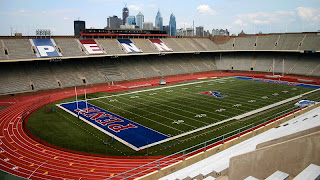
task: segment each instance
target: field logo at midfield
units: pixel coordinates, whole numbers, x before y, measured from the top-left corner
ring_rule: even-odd
[[[79,40],[79,41],[85,49],[86,50],[86,54],[90,55],[94,55],[105,54],[95,40],[91,39],[86,39],[84,40]]]
[[[158,39],[149,39],[151,43],[152,42],[160,52],[172,52],[173,50],[168,47],[162,40]]]
[[[118,39],[118,41],[127,53],[142,53],[142,49],[141,51],[130,39]]]
[[[55,40],[49,39],[30,39],[31,44],[36,48],[37,53],[37,57],[57,57],[62,56],[56,49],[56,45],[54,41]]]
[[[202,92],[199,94],[203,94],[213,96],[218,98],[222,98],[228,96],[226,95],[220,95],[220,92],[212,91],[208,91],[206,92]]]
[[[66,103],[62,104],[58,104],[57,106],[73,115],[78,117],[85,122],[89,124],[122,143],[137,151],[151,146],[151,144],[155,145],[158,142],[163,140],[169,138],[169,137],[139,124],[105,110],[91,104],[80,101],[77,106],[77,102]]]

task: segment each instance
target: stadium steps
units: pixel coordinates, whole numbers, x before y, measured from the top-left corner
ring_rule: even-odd
[[[210,66],[207,66],[203,61],[202,57],[198,55],[197,55],[190,56],[190,60],[189,58],[190,63],[191,63],[197,67],[198,67],[200,73],[201,72],[209,71],[211,70]]]
[[[254,50],[256,50],[256,48],[258,41],[258,37],[257,35],[255,41],[254,46]]]
[[[298,48],[296,49],[301,50],[302,45],[303,45],[305,40],[307,36],[307,35],[306,33],[298,46]]]
[[[302,40],[304,36],[304,34],[282,34],[279,40],[278,47],[277,45],[276,50],[298,50],[299,45]]]
[[[235,39],[237,38],[231,38],[229,41],[223,44],[218,44],[219,48],[222,50],[234,50]]]
[[[86,56],[86,54],[81,47],[81,46],[76,39],[70,38],[55,38],[54,40],[57,45],[58,46],[60,47],[62,55],[65,56],[69,57],[80,56]]]
[[[127,79],[126,80],[140,79],[143,78],[139,72],[134,68],[131,68],[134,66],[128,62],[130,61],[124,58],[120,59],[122,60],[114,61],[115,66],[116,64],[117,69],[119,69],[121,73],[123,73]]]
[[[277,46],[278,47],[281,36],[282,35],[278,35],[278,37],[275,43],[273,50],[276,50]]]
[[[61,82],[61,86],[64,87],[70,87],[79,86],[83,85],[80,78],[77,73],[75,68],[72,65],[72,64],[65,62],[61,62],[63,63],[54,63],[50,66],[57,79]]]
[[[149,57],[151,58],[147,58],[147,60],[151,65],[153,67],[158,71],[159,71],[162,76],[165,76],[174,75],[174,73],[172,69],[168,67],[168,66],[164,61],[165,58],[166,60],[166,57],[159,57],[155,58],[154,56]]]
[[[307,167],[292,180],[318,180],[320,177],[320,166],[318,166],[314,164],[311,164]]]
[[[113,60],[111,59],[107,59],[109,60],[95,61],[94,63],[99,72],[105,77],[106,77],[109,82],[112,81],[122,81],[125,79],[122,76],[121,72],[118,69],[114,64]]]
[[[1,84],[0,89],[0,94],[12,94],[16,93],[29,92],[31,91],[30,84],[24,71],[23,67],[19,64],[2,64],[0,67],[0,80]]]
[[[248,37],[241,37],[235,38],[235,45],[234,50],[254,50],[254,44],[256,40],[256,37],[255,36],[251,37],[250,36]]]
[[[313,58],[313,60],[307,63],[304,63],[306,62],[302,60],[298,61],[298,62],[294,68],[292,69],[291,74],[297,74],[308,75],[309,73],[311,74],[315,68],[313,67],[317,67],[319,64],[318,58],[316,57],[310,57],[312,60]]]
[[[136,58],[135,61],[135,66],[138,71],[138,72],[143,73],[145,78],[156,77],[158,77],[160,74],[153,68],[152,67],[148,62],[146,59],[148,58],[146,57],[142,57],[140,58]]]
[[[307,34],[303,42],[305,42],[301,45],[300,50],[309,50],[320,51],[320,35],[318,35],[315,33],[311,34]]]
[[[34,86],[35,91],[40,90],[44,90],[60,88],[59,87],[56,80],[57,79],[55,79],[51,70],[46,62],[42,62],[35,65],[36,64],[26,64],[25,67],[25,71],[28,75],[31,81]]]
[[[175,52],[182,52],[187,51],[175,41],[174,38],[166,38],[161,40],[167,45]]]
[[[29,39],[4,39],[3,41],[8,50],[8,54],[9,59],[13,60],[18,59],[33,59],[37,58],[36,54],[33,52],[31,43],[30,43]]]
[[[288,179],[290,175],[284,172],[278,170],[278,171],[275,172],[266,178],[265,180],[284,180]]]
[[[186,38],[176,38],[174,39],[173,39],[178,45],[184,49],[184,51],[198,51],[194,49],[186,40]]]
[[[318,68],[320,72],[320,65],[319,63],[316,67],[307,73],[307,76],[311,76],[314,71],[315,73]]]
[[[99,45],[103,47],[103,48],[106,52],[107,54],[116,55],[123,54],[127,54],[123,49],[120,44],[117,40],[118,39],[96,39],[96,40],[99,44]]]
[[[275,49],[275,45],[279,37],[279,35],[271,35],[269,36],[257,36],[257,38],[255,50],[273,50]]]
[[[5,56],[5,50],[7,50],[7,49],[4,44],[3,40],[0,40],[0,60],[7,60],[8,58],[6,54]]]
[[[142,53],[159,53],[159,52],[153,44],[154,43],[152,43],[147,39],[131,39],[137,46],[138,47],[144,52]]]
[[[214,51],[221,50],[220,47],[211,40],[206,38],[197,38],[199,39],[193,38],[195,39],[199,42],[206,46],[208,49],[208,51]]]
[[[243,180],[260,180],[252,176],[249,176]]]
[[[200,46],[203,51],[209,51],[209,47],[208,49],[207,45],[200,41],[196,38],[192,38],[193,41],[199,46]]]
[[[104,77],[101,74],[97,73],[97,70],[94,65],[93,62],[88,63],[78,62],[74,62],[73,65],[78,68],[77,72],[81,75],[82,80],[84,77],[86,80],[86,85],[97,84],[105,83],[106,81]],[[89,60],[84,60],[87,61]]]

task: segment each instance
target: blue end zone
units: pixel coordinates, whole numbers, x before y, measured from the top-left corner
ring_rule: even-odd
[[[88,110],[86,107],[86,103],[82,101],[78,102],[79,109],[77,109],[77,103],[75,102],[68,103],[57,105],[61,108],[67,111],[75,116],[79,116],[83,120],[112,137],[134,149],[135,150],[139,150],[147,147],[148,145],[153,144],[166,139],[169,137],[139,124],[105,110],[91,104],[87,102]]]
[[[246,77],[235,77],[233,78],[239,79],[255,81],[271,83],[278,84],[288,85],[302,87],[312,88],[319,89],[320,87],[320,86],[317,85],[305,84],[293,82],[284,81],[274,80],[258,78]]]

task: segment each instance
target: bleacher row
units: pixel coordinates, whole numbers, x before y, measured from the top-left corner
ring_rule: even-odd
[[[315,33],[299,33],[297,34],[283,34],[259,36],[251,36],[232,38],[227,42],[223,44],[217,44],[207,38],[167,38],[162,40],[165,44],[175,52],[207,52],[232,51],[285,51],[294,51],[307,50],[320,51],[320,36]],[[0,60],[36,59],[36,49],[30,43],[29,39],[0,39]],[[59,38],[52,38],[56,44],[56,47],[61,53],[63,57],[67,57],[88,56],[85,52],[84,48],[79,44],[75,38]],[[114,55],[127,54],[121,46],[117,39],[95,39],[101,48],[109,55]],[[159,53],[159,50],[147,39],[131,39],[132,42],[145,53]]]
[[[276,58],[274,71],[278,73],[282,73],[282,58],[286,59],[285,62],[285,74],[291,74],[320,76],[320,67],[319,56],[309,55],[306,54],[302,55],[289,53],[276,55],[276,54],[264,52],[257,53],[247,52],[235,52],[233,53],[221,53],[221,56],[211,53],[191,54],[173,54],[162,56],[154,55],[134,56],[130,56],[115,58],[108,57],[100,58],[70,59],[59,62],[42,61],[28,62],[2,63],[0,67],[0,94],[11,94],[23,92],[53,89],[96,84],[142,79],[192,73],[225,70],[235,70],[259,72],[272,72],[273,64],[273,58]]]
[[[158,180],[186,180],[195,179],[200,180],[213,179],[225,177],[224,179],[235,180],[256,180],[260,179],[273,180],[284,180],[288,179],[301,180],[317,180],[320,176],[320,166],[318,151],[319,145],[313,144],[316,143],[320,136],[319,132],[320,120],[319,122],[320,106],[310,111],[281,124],[277,128],[272,128],[260,134],[241,142],[200,161],[161,178]],[[315,145],[307,147],[307,143]]]

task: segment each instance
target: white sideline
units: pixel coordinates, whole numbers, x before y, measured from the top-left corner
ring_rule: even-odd
[[[220,121],[216,123],[212,124],[190,131],[160,141],[140,147],[140,148],[129,146],[137,151],[166,142],[185,136],[196,132],[222,124],[233,120],[236,120],[247,117],[252,115],[266,110],[286,103],[297,99],[302,97],[303,96],[320,90],[320,88],[292,97],[284,100],[252,111],[233,117]],[[131,94],[136,94],[136,93],[152,91],[161,89],[165,89],[175,87],[184,86],[194,84],[204,83],[209,82],[222,80],[220,79],[212,79],[214,80],[200,81],[183,84],[172,85],[172,86],[161,87],[150,89],[146,89],[138,91],[130,92],[126,93],[100,97],[97,98],[87,99],[88,101],[92,100],[96,100],[106,98],[119,96]],[[75,102],[77,101],[70,101],[72,102],[62,103],[61,104],[65,104]],[[233,78],[235,77],[228,77],[226,78],[222,78],[224,79],[228,79]],[[60,103],[56,105],[60,107],[60,105]],[[122,142],[123,143],[127,145],[126,143]],[[102,131],[101,129],[98,130]]]

